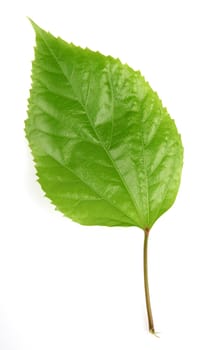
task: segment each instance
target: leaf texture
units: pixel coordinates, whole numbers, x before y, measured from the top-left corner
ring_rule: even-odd
[[[28,118],[26,122],[26,135],[32,150],[39,181],[46,195],[61,213],[75,221],[85,225],[126,226],[137,226],[144,229],[151,228],[154,223],[174,202],[179,188],[183,159],[183,149],[180,136],[173,121],[157,95],[144,79],[140,73],[123,64],[117,59],[90,50],[77,47],[51,35],[32,22],[36,35],[35,59],[32,66],[32,87],[29,100]]]

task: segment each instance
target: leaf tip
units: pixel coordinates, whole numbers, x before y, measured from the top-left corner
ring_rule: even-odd
[[[28,16],[26,16],[26,17],[32,25],[34,27],[36,25],[34,21]]]
[[[42,29],[28,16],[27,17],[27,18],[31,24],[36,33],[40,30]]]

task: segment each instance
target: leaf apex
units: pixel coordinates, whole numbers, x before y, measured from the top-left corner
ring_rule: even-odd
[[[35,32],[38,33],[39,31],[43,31],[42,30],[28,15],[27,18],[30,22]]]
[[[37,25],[35,23],[29,16],[25,17],[27,18],[33,27]]]

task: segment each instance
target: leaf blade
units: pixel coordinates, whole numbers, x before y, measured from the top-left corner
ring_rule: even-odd
[[[66,215],[83,224],[120,225],[138,226],[142,228],[151,227],[158,217],[172,205],[175,199],[179,185],[182,165],[182,145],[175,126],[157,96],[151,89],[139,72],[134,72],[130,67],[121,64],[119,60],[76,47],[52,36],[41,29],[33,23],[36,34],[37,45],[35,61],[33,63],[33,82],[29,105],[28,119],[26,123],[26,133],[30,143],[38,170],[39,157],[42,153],[51,157],[61,165],[75,172],[82,182],[87,181],[104,203],[92,205],[82,198],[72,202],[68,200],[68,206],[71,210],[59,205],[58,194],[54,195],[55,184],[60,189],[61,177],[52,186],[48,179],[43,182],[44,173],[39,171],[39,181],[47,195],[57,207]],[[165,162],[162,158],[163,148],[168,147],[172,154]],[[168,172],[157,171],[159,160],[163,169],[168,163]],[[173,181],[170,181],[174,163],[177,171]],[[154,172],[158,178],[162,173],[162,181],[158,181],[156,186]],[[72,179],[64,190],[71,192]],[[175,153],[179,153],[178,161],[175,163]],[[169,134],[174,142],[170,147]],[[165,187],[161,184],[166,175]],[[161,126],[162,134],[156,134]],[[80,183],[77,187],[83,189]]]

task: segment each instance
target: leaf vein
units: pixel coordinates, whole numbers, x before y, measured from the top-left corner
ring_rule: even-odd
[[[46,155],[51,158],[55,160],[57,163],[68,171],[70,172],[76,177],[83,183],[92,191],[97,195],[101,198],[100,199],[106,202],[111,206],[113,207],[120,212],[131,221],[131,223],[135,224],[136,227],[137,225],[137,224],[134,220],[134,219],[129,216],[125,213],[111,201],[109,201],[107,197],[103,197],[103,195],[102,195],[89,184],[84,180],[83,180],[81,176],[79,175],[73,170],[64,164],[63,164],[58,160],[56,159],[48,153],[45,152]]]

